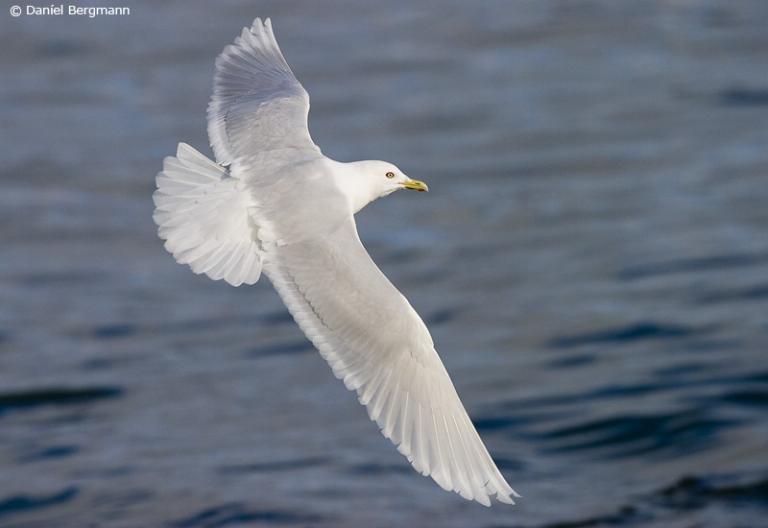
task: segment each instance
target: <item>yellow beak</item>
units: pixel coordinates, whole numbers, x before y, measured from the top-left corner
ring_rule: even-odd
[[[415,190],[421,192],[427,192],[429,189],[426,183],[416,180],[410,179],[402,184],[405,189]]]

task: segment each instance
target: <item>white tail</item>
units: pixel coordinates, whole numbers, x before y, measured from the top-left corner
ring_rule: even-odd
[[[197,274],[203,273],[215,280],[223,279],[231,285],[250,284],[257,282],[261,272],[262,260],[256,237],[257,229],[249,210],[256,204],[241,181],[230,177],[226,169],[211,160],[187,144],[180,143],[175,157],[165,157],[162,171],[156,177],[157,190],[152,194],[155,207],[153,219],[159,227],[158,234],[165,241],[165,247],[179,263],[188,265]]]

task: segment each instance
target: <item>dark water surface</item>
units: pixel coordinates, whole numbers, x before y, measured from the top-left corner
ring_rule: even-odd
[[[20,17],[0,13],[0,238],[0,526],[11,527],[439,526],[444,527],[766,527],[768,491],[768,2],[656,1],[658,2],[433,2],[371,3],[132,2],[129,18]],[[180,139],[208,153],[204,118],[215,56],[256,15],[271,16],[285,54],[312,96],[311,130],[326,154],[337,159],[389,159],[433,188],[429,195],[400,193],[369,207],[358,218],[361,234],[376,261],[428,322],[440,352],[472,417],[509,482],[524,496],[517,507],[482,508],[443,491],[411,470],[299,332],[267,281],[237,289],[193,275],[164,252],[151,220],[153,177]]]

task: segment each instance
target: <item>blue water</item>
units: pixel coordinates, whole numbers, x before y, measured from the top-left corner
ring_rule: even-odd
[[[258,3],[131,2],[131,16],[110,18],[17,18],[0,12],[0,241],[0,527],[438,526],[443,527],[757,527],[768,515],[768,114],[768,2],[734,2],[582,2]],[[311,132],[326,154],[339,160],[386,158],[431,186],[430,194],[398,193],[367,208],[358,218],[361,235],[375,260],[424,317],[469,412],[507,479],[524,496],[517,506],[486,509],[444,492],[412,471],[300,333],[267,281],[236,289],[194,275],[167,256],[151,222],[153,177],[179,140],[208,152],[204,118],[215,55],[256,16],[271,16],[283,51],[312,97]]]

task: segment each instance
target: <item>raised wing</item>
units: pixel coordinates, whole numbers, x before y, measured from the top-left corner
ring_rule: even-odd
[[[258,17],[250,28],[244,28],[241,35],[230,45],[225,48],[216,61],[213,93],[207,111],[209,139],[218,164],[228,165],[238,158],[251,156],[268,151],[282,149],[305,149],[320,151],[310,137],[307,125],[310,97],[295,77],[280,51],[269,18],[264,23]]]
[[[492,495],[502,502],[513,503],[511,496],[517,496],[498,471],[470,420],[435,349],[427,328],[408,302],[377,267],[361,244],[352,217],[329,235],[279,247],[267,259],[265,271],[299,325],[330,365],[334,373],[351,390],[356,390],[359,398],[386,437],[391,439],[419,473],[432,477],[441,487],[488,506]]]

